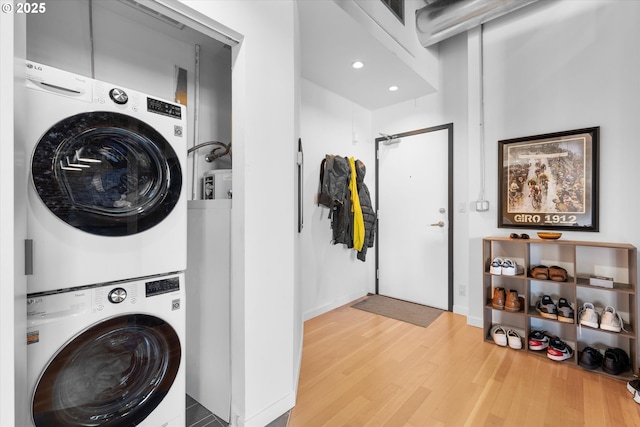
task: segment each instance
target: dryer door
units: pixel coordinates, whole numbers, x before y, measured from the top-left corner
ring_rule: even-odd
[[[55,356],[44,370],[35,388],[32,405],[33,420],[36,427],[53,426],[78,427],[101,426],[136,426],[149,415],[161,402],[171,387],[177,375],[181,358],[181,348],[178,335],[170,325],[155,316],[132,314],[106,320],[93,325],[66,344]]]
[[[99,236],[125,236],[142,232],[158,224],[169,215],[180,197],[182,185],[181,167],[176,153],[164,137],[148,124],[124,114],[109,112],[88,112],[69,117],[57,123],[43,135],[34,150],[32,161],[32,177],[34,186],[40,198],[51,212],[73,227]]]

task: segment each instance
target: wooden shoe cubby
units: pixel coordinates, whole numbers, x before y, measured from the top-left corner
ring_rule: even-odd
[[[543,357],[551,363],[566,363],[578,366],[580,353],[587,346],[598,349],[603,355],[607,348],[621,348],[630,356],[631,370],[613,377],[628,380],[639,374],[638,368],[637,271],[637,248],[630,244],[563,240],[525,239],[514,239],[507,237],[488,237],[483,239],[483,325],[485,341],[493,343],[491,328],[497,324],[519,331],[523,341],[523,349],[510,351],[522,351]],[[586,302],[592,302],[600,314],[607,305],[614,307],[622,316],[624,323],[624,330],[620,332],[611,332],[579,325],[579,308]],[[547,359],[546,350],[536,351],[528,348],[528,336],[531,330],[544,330],[559,337],[573,349],[573,357],[562,362]],[[565,297],[574,309],[574,323],[567,323],[542,317],[535,309],[536,302],[544,295],[549,295],[556,305],[561,297]],[[514,288],[525,301],[524,307],[518,312],[494,309],[492,305],[493,292],[496,287],[503,287],[507,293]],[[535,279],[529,275],[530,269],[538,265],[559,266],[567,271],[568,278],[565,282]],[[509,258],[524,267],[524,274],[512,276],[490,274],[490,264],[496,258]],[[589,284],[589,276],[614,277],[613,288],[598,287]],[[609,375],[600,368],[590,372]]]

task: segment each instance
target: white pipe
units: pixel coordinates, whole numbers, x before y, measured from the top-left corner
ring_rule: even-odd
[[[93,15],[93,0],[89,0],[89,19],[90,53],[90,58],[91,78],[95,80],[95,57],[94,38]]]
[[[199,113],[200,91],[200,45],[196,44],[195,47],[195,62],[194,103],[192,108],[194,117],[193,146],[194,148],[199,138]],[[197,182],[196,178],[197,174],[197,151],[194,150],[192,154],[192,200],[196,200],[196,196]]]
[[[479,70],[479,117],[480,161],[481,183],[481,187],[479,200],[484,202],[485,192],[485,137],[484,114],[485,107],[484,104],[484,42],[483,40],[484,24],[481,24],[479,34],[480,41],[479,52],[480,59]]]

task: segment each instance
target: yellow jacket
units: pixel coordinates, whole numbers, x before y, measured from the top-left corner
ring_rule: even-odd
[[[356,171],[355,166],[355,161],[353,157],[349,157],[349,162],[351,170],[351,175],[349,185],[352,211],[354,216],[353,219],[353,249],[360,252],[363,248],[365,237],[365,229],[363,216],[357,189]]]

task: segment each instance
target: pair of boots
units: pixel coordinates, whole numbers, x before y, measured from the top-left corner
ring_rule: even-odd
[[[512,312],[518,312],[524,308],[524,298],[519,296],[516,290],[511,289],[506,292],[504,288],[500,287],[495,287],[492,302],[492,308],[497,309],[504,310]]]

